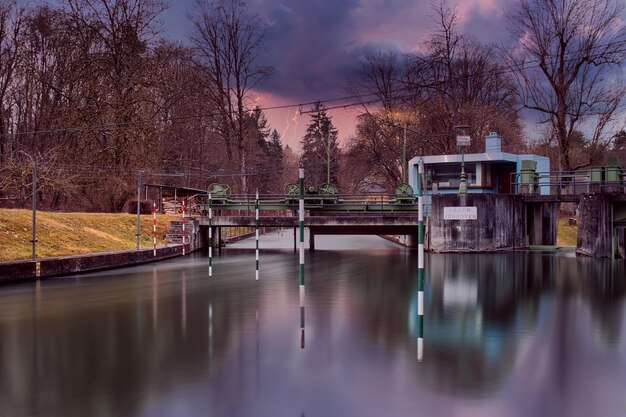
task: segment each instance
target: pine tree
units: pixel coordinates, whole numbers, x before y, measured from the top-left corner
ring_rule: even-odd
[[[317,101],[311,110],[311,119],[307,127],[306,133],[301,141],[302,147],[301,164],[305,171],[305,183],[307,187],[313,186],[317,187],[329,182],[334,185],[338,185],[339,163],[340,151],[338,147],[338,130],[333,126],[332,119],[327,114],[324,105]],[[329,160],[330,162],[330,178],[328,178],[328,174]]]

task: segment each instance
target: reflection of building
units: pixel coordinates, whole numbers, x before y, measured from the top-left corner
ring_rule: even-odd
[[[536,164],[536,172],[548,172],[550,168],[549,158],[531,154],[520,155],[502,152],[501,147],[501,137],[495,132],[491,132],[485,139],[486,148],[484,153],[464,154],[464,162],[468,193],[499,193],[508,194],[516,191],[512,183],[517,181],[515,174],[520,174],[522,170],[522,161],[532,161],[531,165]],[[454,155],[436,155],[412,158],[409,162],[409,182],[413,189],[417,190],[417,171],[420,158],[423,158],[428,190],[433,193],[458,193],[459,189],[462,157],[459,153]],[[549,194],[549,179],[539,179],[540,194]]]

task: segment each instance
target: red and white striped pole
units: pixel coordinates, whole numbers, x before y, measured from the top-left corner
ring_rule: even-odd
[[[186,204],[184,200],[183,199],[182,208],[182,255],[185,256],[186,241],[185,222],[185,216]]]
[[[156,202],[153,202],[153,256],[156,257],[156,253],[157,253],[156,249],[157,245],[157,233],[156,224],[157,226],[156,219],[156,210],[157,212],[156,206]]]

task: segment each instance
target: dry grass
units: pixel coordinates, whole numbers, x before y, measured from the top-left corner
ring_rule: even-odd
[[[577,243],[577,225],[568,225],[568,219],[564,218],[560,218],[557,222],[557,246],[564,246],[575,247]]]
[[[41,258],[46,257],[76,254],[131,249],[136,247],[136,215],[130,214],[42,212],[37,211],[37,256]],[[31,210],[0,209],[0,261],[5,261],[31,258]],[[149,248],[152,244],[152,215],[141,215],[141,233],[140,246]],[[179,217],[172,215],[159,215],[157,217],[157,244],[165,243],[165,236],[169,222]]]

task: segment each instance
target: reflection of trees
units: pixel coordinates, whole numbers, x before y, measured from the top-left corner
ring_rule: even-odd
[[[158,280],[152,280],[152,271],[144,275],[123,275],[106,282],[76,281],[76,285],[68,286],[66,281],[40,284],[41,290],[20,290],[4,299],[0,324],[0,409],[10,406],[15,415],[88,415],[90,410],[98,410],[99,415],[133,415],[152,399],[169,391],[183,373],[186,381],[198,380],[215,371],[226,356],[234,328],[241,328],[244,322],[254,317],[254,304],[241,303],[241,298],[254,297],[255,286],[238,286],[236,291],[220,285],[204,284],[198,288],[198,280],[175,270],[159,272]],[[212,340],[209,340],[209,304],[212,304]]]

